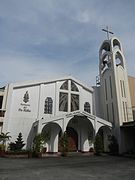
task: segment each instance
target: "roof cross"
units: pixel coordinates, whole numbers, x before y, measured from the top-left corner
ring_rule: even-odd
[[[106,29],[102,29],[103,32],[104,30],[107,34],[107,38],[109,41],[109,34],[115,34],[113,32],[109,31],[109,27],[107,26],[106,25]]]

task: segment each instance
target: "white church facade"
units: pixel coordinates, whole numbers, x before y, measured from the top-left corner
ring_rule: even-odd
[[[31,148],[34,137],[36,134],[45,132],[50,134],[50,139],[46,144],[48,152],[58,152],[59,148],[59,139],[62,133],[67,132],[69,139],[69,149],[75,151],[81,151],[85,152],[89,151],[90,147],[93,146],[93,141],[96,134],[101,128],[106,129],[106,127],[111,128],[111,123],[93,115],[93,89],[85,86],[70,76],[65,78],[50,81],[46,81],[10,84],[8,88],[7,103],[6,110],[3,123],[3,132],[10,132],[11,137],[13,142],[15,141],[20,131],[21,132],[27,149]]]
[[[125,152],[135,147],[135,139],[130,137],[133,135],[134,129],[129,130],[129,126],[135,126],[131,123],[134,123],[132,112],[132,108],[127,74],[126,70],[125,59],[124,57],[121,43],[118,38],[114,37],[104,41],[101,46],[99,52],[99,76],[96,88],[88,87],[79,81],[72,77],[65,77],[60,79],[26,82],[9,84],[4,88],[0,88],[0,95],[1,99],[0,108],[0,132],[9,132],[12,138],[11,141],[14,142],[21,131],[25,145],[25,148],[30,149],[34,138],[36,134],[49,132],[50,138],[46,144],[47,152],[59,152],[59,140],[62,134],[66,132],[68,136],[69,146],[69,151],[75,151],[88,152],[93,145],[97,133],[102,130],[102,133],[104,141],[104,151],[108,151],[108,135],[112,134],[117,138],[119,146],[119,153]]]

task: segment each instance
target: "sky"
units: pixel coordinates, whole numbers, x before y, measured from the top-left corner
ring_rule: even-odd
[[[90,86],[95,85],[96,77],[99,73],[98,71],[99,57],[99,49],[102,43],[106,38],[106,34],[101,30],[107,26],[108,26],[115,36],[119,38],[122,43],[128,72],[128,75],[135,76],[135,65],[134,61],[135,53],[135,1],[121,0],[44,0],[0,0],[0,88],[8,83],[24,81],[57,78],[70,75]]]

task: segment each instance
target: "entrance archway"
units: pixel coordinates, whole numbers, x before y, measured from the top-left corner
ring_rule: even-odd
[[[61,128],[57,123],[51,122],[49,123],[48,123],[43,127],[42,132],[43,133],[49,133],[50,137],[50,138],[46,143],[47,148],[47,152],[58,152],[58,143],[59,135],[61,131]]]
[[[67,126],[66,131],[68,135],[69,149],[71,151],[78,151],[85,152],[89,151],[89,150],[92,146],[94,138],[94,134],[95,134],[93,126],[90,120],[85,116],[74,116],[74,118],[73,118],[68,122]]]

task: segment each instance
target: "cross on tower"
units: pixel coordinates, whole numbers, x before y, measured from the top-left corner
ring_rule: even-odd
[[[103,32],[104,30],[107,34],[107,38],[109,41],[109,32],[111,34],[115,34],[113,32],[109,31],[108,25],[107,27],[106,25],[106,29],[102,29]]]

